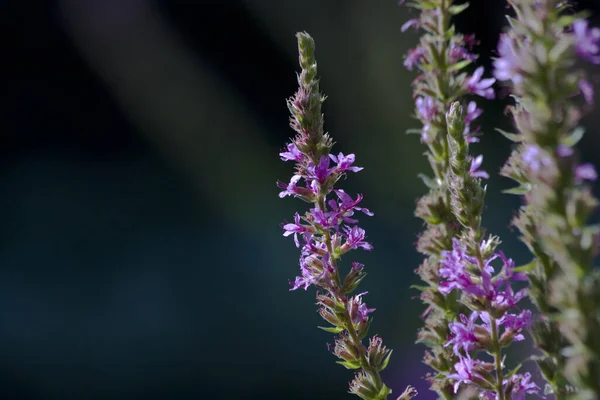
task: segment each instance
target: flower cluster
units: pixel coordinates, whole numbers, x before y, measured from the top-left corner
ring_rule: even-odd
[[[509,19],[511,29],[500,38],[494,74],[498,80],[506,83],[517,102],[511,109],[517,132],[504,135],[518,144],[500,174],[517,181],[518,186],[509,192],[524,195],[525,202],[514,222],[535,258],[528,266],[527,274],[530,282],[532,299],[542,313],[533,330],[535,342],[543,354],[537,361],[548,383],[547,390],[561,400],[575,392],[578,399],[600,399],[600,343],[597,338],[600,322],[599,309],[600,275],[591,267],[598,248],[598,229],[587,224],[588,218],[598,204],[587,184],[598,177],[593,165],[580,163],[574,147],[582,137],[583,129],[579,127],[581,116],[593,105],[594,91],[584,72],[575,66],[578,59],[600,64],[600,28],[590,28],[584,14],[578,14],[569,9],[568,2],[555,0],[508,0],[516,15]]]
[[[293,223],[283,224],[284,236],[293,236],[296,246],[301,248],[300,267],[301,273],[292,284],[291,290],[306,289],[312,285],[322,290],[317,296],[320,316],[332,326],[321,328],[338,335],[332,352],[346,368],[359,371],[350,385],[350,392],[366,400],[385,400],[392,391],[381,381],[380,372],[386,368],[392,352],[384,346],[380,337],[372,336],[368,348],[363,345],[371,320],[370,315],[374,310],[364,303],[363,297],[367,292],[351,295],[365,276],[362,263],[353,262],[350,270],[343,279],[340,264],[342,256],[354,249],[372,250],[372,245],[366,241],[365,231],[356,225],[358,221],[354,218],[356,211],[373,216],[369,210],[360,206],[362,196],[353,197],[342,190],[334,188],[339,179],[349,172],[357,172],[363,169],[354,165],[355,155],[331,154],[332,142],[328,134],[324,133],[321,105],[325,97],[320,93],[314,54],[314,41],[307,33],[298,33],[301,72],[298,77],[299,91],[287,102],[291,115],[291,126],[298,134],[280,155],[282,160],[296,162],[296,172],[288,183],[277,182],[281,190],[280,197],[293,196],[313,205],[311,209],[302,216],[296,212]],[[406,400],[417,394],[410,387],[401,397]]]
[[[483,78],[484,70],[479,66],[471,75],[465,70],[478,58],[472,51],[477,42],[474,36],[456,33],[450,19],[467,8],[467,4],[456,4],[451,0],[414,0],[408,4],[420,12],[418,17],[405,23],[402,30],[414,28],[423,32],[418,47],[410,49],[405,59],[405,66],[410,70],[417,70],[419,74],[412,83],[415,103],[415,115],[423,127],[408,132],[420,134],[421,142],[428,147],[427,157],[432,168],[433,177],[419,175],[431,191],[417,202],[416,215],[426,222],[426,229],[419,238],[417,245],[419,251],[427,257],[416,272],[427,285],[421,288],[421,298],[428,306],[424,313],[425,325],[418,334],[418,340],[429,347],[423,361],[437,372],[429,377],[432,389],[442,398],[451,399],[455,396],[452,372],[461,359],[445,344],[450,333],[450,324],[458,319],[461,313],[470,316],[470,310],[459,301],[460,297],[457,292],[444,291],[439,285],[441,281],[440,261],[445,251],[452,250],[453,240],[466,229],[454,211],[456,204],[451,187],[451,142],[448,138],[449,127],[446,114],[452,103],[458,100],[465,103],[465,112],[460,121],[460,136],[470,143],[479,141],[479,127],[473,124],[482,113],[475,101],[465,102],[464,97],[468,95],[477,95],[489,99],[494,97],[493,85],[496,79]],[[481,170],[482,156],[465,158],[467,175],[469,188],[457,189],[470,194],[472,203],[469,215],[479,215],[481,210],[474,209],[482,206],[483,192],[477,182],[481,178],[487,178],[488,174]]]

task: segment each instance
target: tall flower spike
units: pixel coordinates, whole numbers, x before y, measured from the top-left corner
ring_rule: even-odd
[[[596,179],[596,172],[590,164],[580,164],[574,146],[584,133],[579,125],[582,114],[593,102],[593,88],[582,70],[575,68],[577,58],[600,64],[600,28],[589,28],[583,14],[574,14],[566,0],[508,0],[516,15],[509,18],[511,28],[502,37],[498,46],[499,57],[495,62],[495,76],[509,87],[516,102],[511,111],[516,127],[516,133],[504,135],[518,144],[500,174],[517,181],[518,186],[508,192],[525,196],[525,204],[513,222],[520,231],[522,240],[535,257],[526,267],[531,289],[530,296],[541,312],[533,330],[535,342],[542,355],[538,357],[539,367],[547,382],[545,391],[554,395],[556,399],[600,399],[600,342],[597,337],[600,326],[600,276],[592,264],[598,248],[598,229],[587,224],[588,217],[599,203],[592,195],[587,183]]]
[[[452,0],[413,0],[407,4],[421,13],[408,26],[418,27],[423,33],[418,46],[409,52],[405,60],[405,66],[410,70],[417,69],[419,74],[412,84],[415,102],[415,116],[423,126],[408,133],[418,133],[428,149],[426,154],[432,168],[433,177],[420,176],[431,191],[417,202],[416,215],[425,221],[426,229],[419,239],[417,245],[418,251],[427,257],[416,272],[427,285],[421,293],[421,299],[428,305],[424,315],[424,327],[418,332],[418,341],[429,347],[423,361],[435,371],[430,378],[431,388],[441,399],[453,399],[455,395],[455,381],[451,374],[455,371],[454,366],[461,360],[451,347],[445,346],[451,331],[448,325],[459,320],[460,315],[471,315],[468,307],[460,303],[458,291],[450,289],[456,282],[442,282],[440,263],[445,253],[453,251],[453,240],[466,230],[453,211],[455,206],[450,188],[450,171],[452,162],[465,162],[456,166],[467,171],[467,175],[474,179],[487,177],[487,173],[480,169],[482,159],[465,160],[451,159],[446,113],[452,103],[458,100],[466,104],[465,97],[470,94],[493,98],[494,93],[491,87],[495,79],[483,79],[483,68],[478,68],[470,75],[464,70],[478,58],[472,51],[476,42],[474,36],[457,34],[451,24],[451,17],[467,9],[467,4],[457,4]],[[483,111],[472,100],[466,107],[465,115],[451,122],[469,144],[478,141],[478,127],[472,127]]]
[[[353,261],[350,271],[342,278],[341,264],[342,256],[354,249],[372,250],[372,246],[366,241],[365,231],[356,225],[358,221],[352,218],[356,211],[369,215],[373,215],[368,209],[358,206],[363,197],[359,194],[356,199],[339,188],[332,197],[335,185],[342,176],[349,172],[357,172],[363,169],[353,165],[355,158],[354,154],[330,154],[333,140],[324,132],[321,105],[325,98],[319,91],[314,40],[306,33],[297,33],[301,71],[298,76],[299,90],[287,103],[291,114],[290,124],[298,134],[280,154],[283,161],[295,161],[297,171],[288,184],[279,182],[278,186],[283,190],[279,197],[293,196],[312,204],[312,208],[302,216],[296,212],[293,223],[283,224],[284,236],[293,235],[296,246],[301,248],[300,265],[301,273],[292,284],[291,290],[315,286],[323,291],[316,296],[320,315],[331,325],[321,329],[338,335],[332,353],[339,359],[338,363],[349,369],[358,370],[355,378],[350,384],[350,392],[366,400],[386,400],[392,391],[381,381],[380,372],[386,368],[392,352],[384,346],[380,337],[373,336],[367,349],[362,342],[368,332],[373,308],[368,308],[362,299],[366,292],[352,295],[365,275],[362,264]],[[399,397],[403,400],[408,400],[416,395],[415,389],[409,388]]]
[[[501,400],[524,398],[525,394],[538,394],[538,387],[529,381],[529,375],[507,374],[503,359],[503,349],[513,343],[524,339],[523,330],[530,326],[531,312],[527,310],[519,311],[516,304],[527,295],[525,289],[514,291],[512,287],[514,282],[526,279],[521,273],[515,272],[513,262],[496,249],[501,241],[495,236],[484,239],[485,231],[482,227],[482,215],[485,191],[481,184],[481,178],[473,174],[473,162],[481,163],[469,155],[469,144],[464,135],[464,114],[459,103],[453,103],[447,115],[448,143],[450,154],[450,165],[449,180],[452,212],[464,229],[460,237],[453,238],[452,250],[442,252],[439,286],[441,293],[459,292],[460,302],[468,308],[470,315],[460,314],[460,320],[449,324],[451,335],[445,346],[451,347],[458,358],[451,373],[446,376],[453,379],[455,393],[464,385],[479,388],[480,397]],[[490,363],[476,357],[481,351],[493,356],[494,362]],[[499,261],[503,264],[496,274],[492,263]]]

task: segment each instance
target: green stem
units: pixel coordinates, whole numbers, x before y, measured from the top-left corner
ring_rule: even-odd
[[[494,351],[494,356],[496,372],[496,389],[498,396],[498,400],[505,400],[506,398],[503,388],[503,373],[501,348],[499,343],[497,322],[496,319],[490,316],[491,327],[492,331],[492,344]]]

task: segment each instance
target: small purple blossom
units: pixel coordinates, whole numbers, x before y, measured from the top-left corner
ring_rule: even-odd
[[[418,48],[408,50],[408,53],[405,58],[404,65],[409,71],[413,71],[411,70],[419,63],[421,59],[425,54],[425,50],[420,47],[416,47]]]
[[[523,329],[529,328],[531,326],[531,322],[532,314],[530,310],[524,310],[519,314],[507,314],[503,316],[499,323],[502,324],[505,330],[505,334],[507,332],[514,335],[513,341],[521,341],[525,339],[524,335],[520,333]]]
[[[348,301],[348,311],[354,323],[367,322],[369,314],[376,310],[375,308],[367,308],[366,304],[362,302],[362,296],[369,292],[363,292],[352,297]]]
[[[588,29],[588,21],[584,19],[579,19],[572,24],[573,30],[576,40],[576,52],[583,59],[595,64],[600,64],[600,57],[598,53],[600,50],[600,29],[596,28]]]
[[[511,80],[515,84],[522,82],[522,77],[519,66],[522,61],[515,47],[515,43],[514,39],[504,33],[500,38],[498,46],[498,53],[500,57],[495,60],[493,64],[494,66],[494,76],[500,81],[506,81]]]
[[[504,385],[511,384],[512,388],[511,395],[512,393],[512,400],[525,400],[527,394],[534,394],[539,395],[540,391],[539,387],[535,383],[531,381],[531,373],[525,373],[523,374],[516,374],[512,376],[507,380],[505,380]]]
[[[584,98],[587,104],[591,105],[594,104],[594,89],[592,84],[588,80],[581,78],[583,79],[580,79],[578,84],[580,91]]]
[[[563,158],[569,157],[573,155],[575,153],[574,152],[573,148],[564,144],[559,144],[556,150],[558,157]]]
[[[461,383],[467,384],[468,385],[473,383],[477,379],[482,379],[482,376],[478,373],[476,369],[482,362],[471,358],[467,352],[467,356],[459,356],[459,362],[455,364],[454,368],[455,372],[447,375],[447,377],[456,381],[454,385],[454,392],[457,393]]]
[[[476,55],[471,53],[464,47],[453,43],[451,46],[449,54],[449,63],[454,64],[460,60],[465,60],[474,61],[478,58]]]
[[[528,166],[532,171],[537,172],[544,168],[552,166],[552,160],[550,156],[544,152],[543,152],[541,148],[536,145],[528,145],[522,155],[522,159]]]
[[[341,152],[336,156],[330,153],[329,156],[337,165],[336,169],[337,168],[336,172],[341,173],[348,171],[358,172],[364,169],[363,167],[352,166],[355,160],[355,154],[349,154],[346,156]]]
[[[296,212],[294,218],[294,223],[290,223],[283,225],[284,232],[283,236],[287,237],[293,234],[294,236],[294,240],[296,247],[300,247],[300,243],[298,239],[298,233],[314,232],[314,229],[310,226],[302,225],[300,215]]]
[[[585,163],[580,165],[575,168],[575,179],[577,183],[581,183],[586,180],[592,181],[596,180],[598,176],[595,168],[593,164]]]
[[[475,322],[479,317],[480,313],[474,311],[468,319],[464,314],[460,314],[460,322],[451,322],[449,325],[449,329],[453,336],[444,346],[453,346],[454,354],[461,355],[461,349],[467,352],[474,350],[477,346],[478,340],[475,334]]]
[[[294,142],[287,144],[287,150],[288,151],[279,153],[281,160],[286,161],[294,161],[298,162],[302,161],[305,156],[299,151]]]
[[[419,28],[420,23],[419,19],[415,18],[413,19],[411,19],[404,23],[401,27],[401,32],[405,32],[406,31],[412,27],[416,30]]]
[[[352,228],[345,226],[344,230],[346,237],[346,242],[344,247],[354,249],[362,248],[363,249],[369,251],[373,249],[372,245],[364,240],[366,236],[365,230],[357,226],[353,226]]]
[[[497,80],[493,78],[481,79],[483,75],[484,71],[484,67],[480,67],[475,70],[473,74],[466,82],[467,90],[474,94],[481,96],[487,99],[494,99],[495,95],[493,88],[491,87],[495,82]]]
[[[489,179],[489,175],[486,171],[480,170],[478,169],[481,167],[483,160],[483,155],[480,155],[472,159],[469,174],[470,175],[476,178]]]

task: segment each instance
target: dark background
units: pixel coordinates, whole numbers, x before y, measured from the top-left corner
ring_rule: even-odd
[[[403,54],[417,42],[415,33],[400,34],[400,26],[412,15],[395,1],[333,0],[158,1],[140,0],[0,1],[0,39],[3,56],[0,94],[0,399],[196,398],[219,399],[343,399],[353,373],[336,364],[324,345],[334,338],[319,329],[313,290],[288,293],[288,283],[297,273],[298,249],[281,235],[280,223],[306,206],[296,199],[278,200],[275,180],[288,181],[293,166],[281,162],[277,154],[291,135],[285,101],[296,89],[297,54],[294,32],[305,29],[315,37],[323,91],[330,97],[325,106],[327,128],[337,142],[336,151],[353,152],[365,170],[343,182],[346,191],[365,194],[364,204],[377,214],[362,222],[376,251],[354,255],[370,271],[361,288],[370,292],[365,298],[377,310],[371,332],[380,334],[395,353],[383,377],[397,395],[408,383],[417,386],[423,399],[433,399],[421,378],[427,370],[420,362],[423,347],[413,344],[423,308],[409,285],[419,282],[413,271],[421,261],[413,246],[421,225],[413,216],[414,200],[426,191],[415,175],[428,169],[417,137],[403,134],[413,126],[410,85],[413,75],[402,68]],[[507,225],[520,200],[499,192],[511,183],[495,175],[511,149],[493,127],[511,128],[503,113],[505,100],[479,103],[487,110],[481,121],[487,134],[473,150],[485,154],[485,167],[490,173],[485,225],[504,238],[503,250],[520,263],[528,261],[527,254]],[[483,64],[488,66],[504,21],[504,1],[478,0],[458,21],[458,30],[479,35]],[[589,133],[582,144],[584,159],[599,163],[598,114],[585,118]],[[600,7],[591,0],[579,4],[596,9],[596,23]],[[589,72],[598,83],[600,70],[590,66]]]

